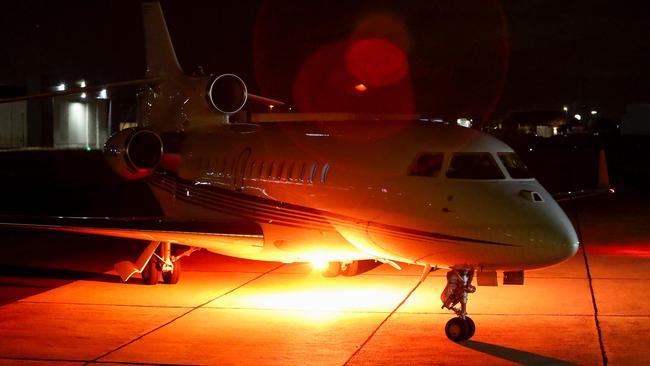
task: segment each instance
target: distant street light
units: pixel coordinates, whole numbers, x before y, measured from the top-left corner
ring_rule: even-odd
[[[65,91],[66,89],[66,84],[64,83],[62,83],[60,84],[56,87],[57,92],[58,91]]]
[[[568,111],[568,107],[566,106],[564,106],[563,109],[566,113]]]
[[[596,115],[598,112],[596,110],[592,110],[591,113],[591,115]]]
[[[582,118],[580,114],[575,114],[574,117],[576,120],[580,121]]]

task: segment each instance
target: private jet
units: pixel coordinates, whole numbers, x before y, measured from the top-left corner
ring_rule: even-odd
[[[111,220],[60,218],[25,222],[6,221],[3,226],[57,230],[138,239],[150,242],[137,260],[117,263],[114,268],[125,282],[138,272],[147,284],[179,282],[182,258],[199,249],[234,257],[265,261],[326,263],[324,276],[355,276],[384,263],[399,269],[406,263],[423,267],[422,282],[433,269],[447,269],[447,284],[441,296],[442,306],[456,314],[445,326],[445,334],[453,341],[467,340],[475,334],[475,325],[467,312],[468,295],[475,292],[474,277],[478,285],[497,285],[497,272],[503,272],[503,284],[524,284],[524,271],[554,265],[574,256],[579,246],[578,236],[567,216],[553,198],[532,175],[511,147],[493,137],[470,128],[417,120],[375,121],[324,121],[306,119],[292,122],[236,123],[229,119],[249,102],[280,103],[248,92],[244,81],[234,74],[186,76],[179,65],[159,3],[143,3],[147,67],[145,79],[99,86],[101,88],[142,83],[146,92],[141,101],[145,127],[128,128],[114,134],[105,144],[105,157],[114,171],[127,180],[145,180],[161,205],[163,218]],[[55,95],[82,91],[72,89]]]

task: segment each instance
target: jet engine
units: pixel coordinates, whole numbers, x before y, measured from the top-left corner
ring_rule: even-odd
[[[105,144],[104,152],[107,162],[117,174],[129,180],[136,180],[145,178],[151,175],[160,162],[163,154],[163,142],[158,134],[150,130],[142,128],[129,128],[118,132],[110,137]]]
[[[242,109],[246,102],[248,97],[247,88],[242,79],[233,74],[223,74],[211,77],[207,84],[206,96],[210,105],[218,112],[229,115],[236,113]]]

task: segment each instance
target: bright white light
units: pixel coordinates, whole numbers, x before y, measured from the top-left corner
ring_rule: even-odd
[[[564,106],[563,109],[565,112],[568,111],[568,107],[566,106]]]
[[[272,111],[275,106],[271,104],[272,105],[267,106],[269,107],[269,111],[272,112]]]
[[[81,94],[81,98],[84,99],[87,97],[86,93],[84,92],[82,93]]]
[[[98,98],[101,99],[107,99],[107,91],[106,89],[102,89],[99,93]]]
[[[311,263],[313,270],[318,271],[324,271],[327,269],[328,269],[329,264],[327,261],[319,259],[316,259],[311,262]]]
[[[65,91],[66,87],[65,83],[60,83],[62,84],[59,84],[56,88],[57,91]]]
[[[83,80],[81,80],[79,84],[81,88],[85,88],[86,86],[86,82]]]
[[[581,120],[581,118],[582,118],[580,114],[575,114],[574,117],[576,120]]]
[[[598,112],[596,110],[592,110],[591,113],[592,115],[596,115]]]
[[[464,127],[469,128],[472,126],[472,123],[470,119],[464,118],[458,118],[457,120],[457,124]]]
[[[558,135],[558,127],[554,127],[552,129],[553,131],[553,135]]]

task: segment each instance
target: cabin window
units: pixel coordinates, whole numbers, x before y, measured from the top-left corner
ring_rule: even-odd
[[[309,184],[313,184],[317,168],[318,163],[313,163],[310,168],[309,173],[307,180]]]
[[[437,177],[442,169],[444,157],[443,153],[420,153],[416,158],[409,169],[409,175],[413,176],[432,177]]]
[[[286,173],[285,169],[286,167],[284,162],[280,162],[277,169],[276,178],[278,180],[282,180],[286,179]]]
[[[291,162],[288,167],[287,172],[287,180],[291,182],[293,182],[297,180],[294,176],[294,171],[295,163],[293,162]]]
[[[259,166],[258,170],[256,174],[256,178],[261,179],[263,179],[264,170],[265,166],[265,162],[263,161],[261,161],[259,165]]]
[[[516,179],[528,179],[533,177],[527,167],[516,153],[512,152],[504,152],[502,153],[498,153],[499,158],[511,177],[511,178]]]
[[[226,172],[227,159],[226,158],[222,158],[224,159],[221,159],[221,165],[220,169],[218,173],[218,176],[222,177],[225,176]]]
[[[245,176],[246,176],[250,179],[254,178],[253,177],[254,171],[256,164],[255,160],[251,161],[248,167],[248,169]]]
[[[304,176],[306,168],[306,163],[302,163],[300,166],[300,167],[297,179],[300,182],[304,182]]]
[[[493,157],[490,153],[457,153],[452,156],[446,175],[448,178],[463,179],[481,179],[485,180],[500,179],[504,179],[505,177]]]
[[[227,177],[231,177],[234,173],[236,161],[236,158],[233,158],[228,166]]]
[[[328,163],[325,163],[323,167],[321,173],[320,181],[321,183],[325,183],[326,182],[330,167]]]
[[[273,175],[275,168],[275,162],[271,162],[269,165],[268,170],[266,174],[266,177],[270,180],[272,180],[274,177],[274,173]]]

